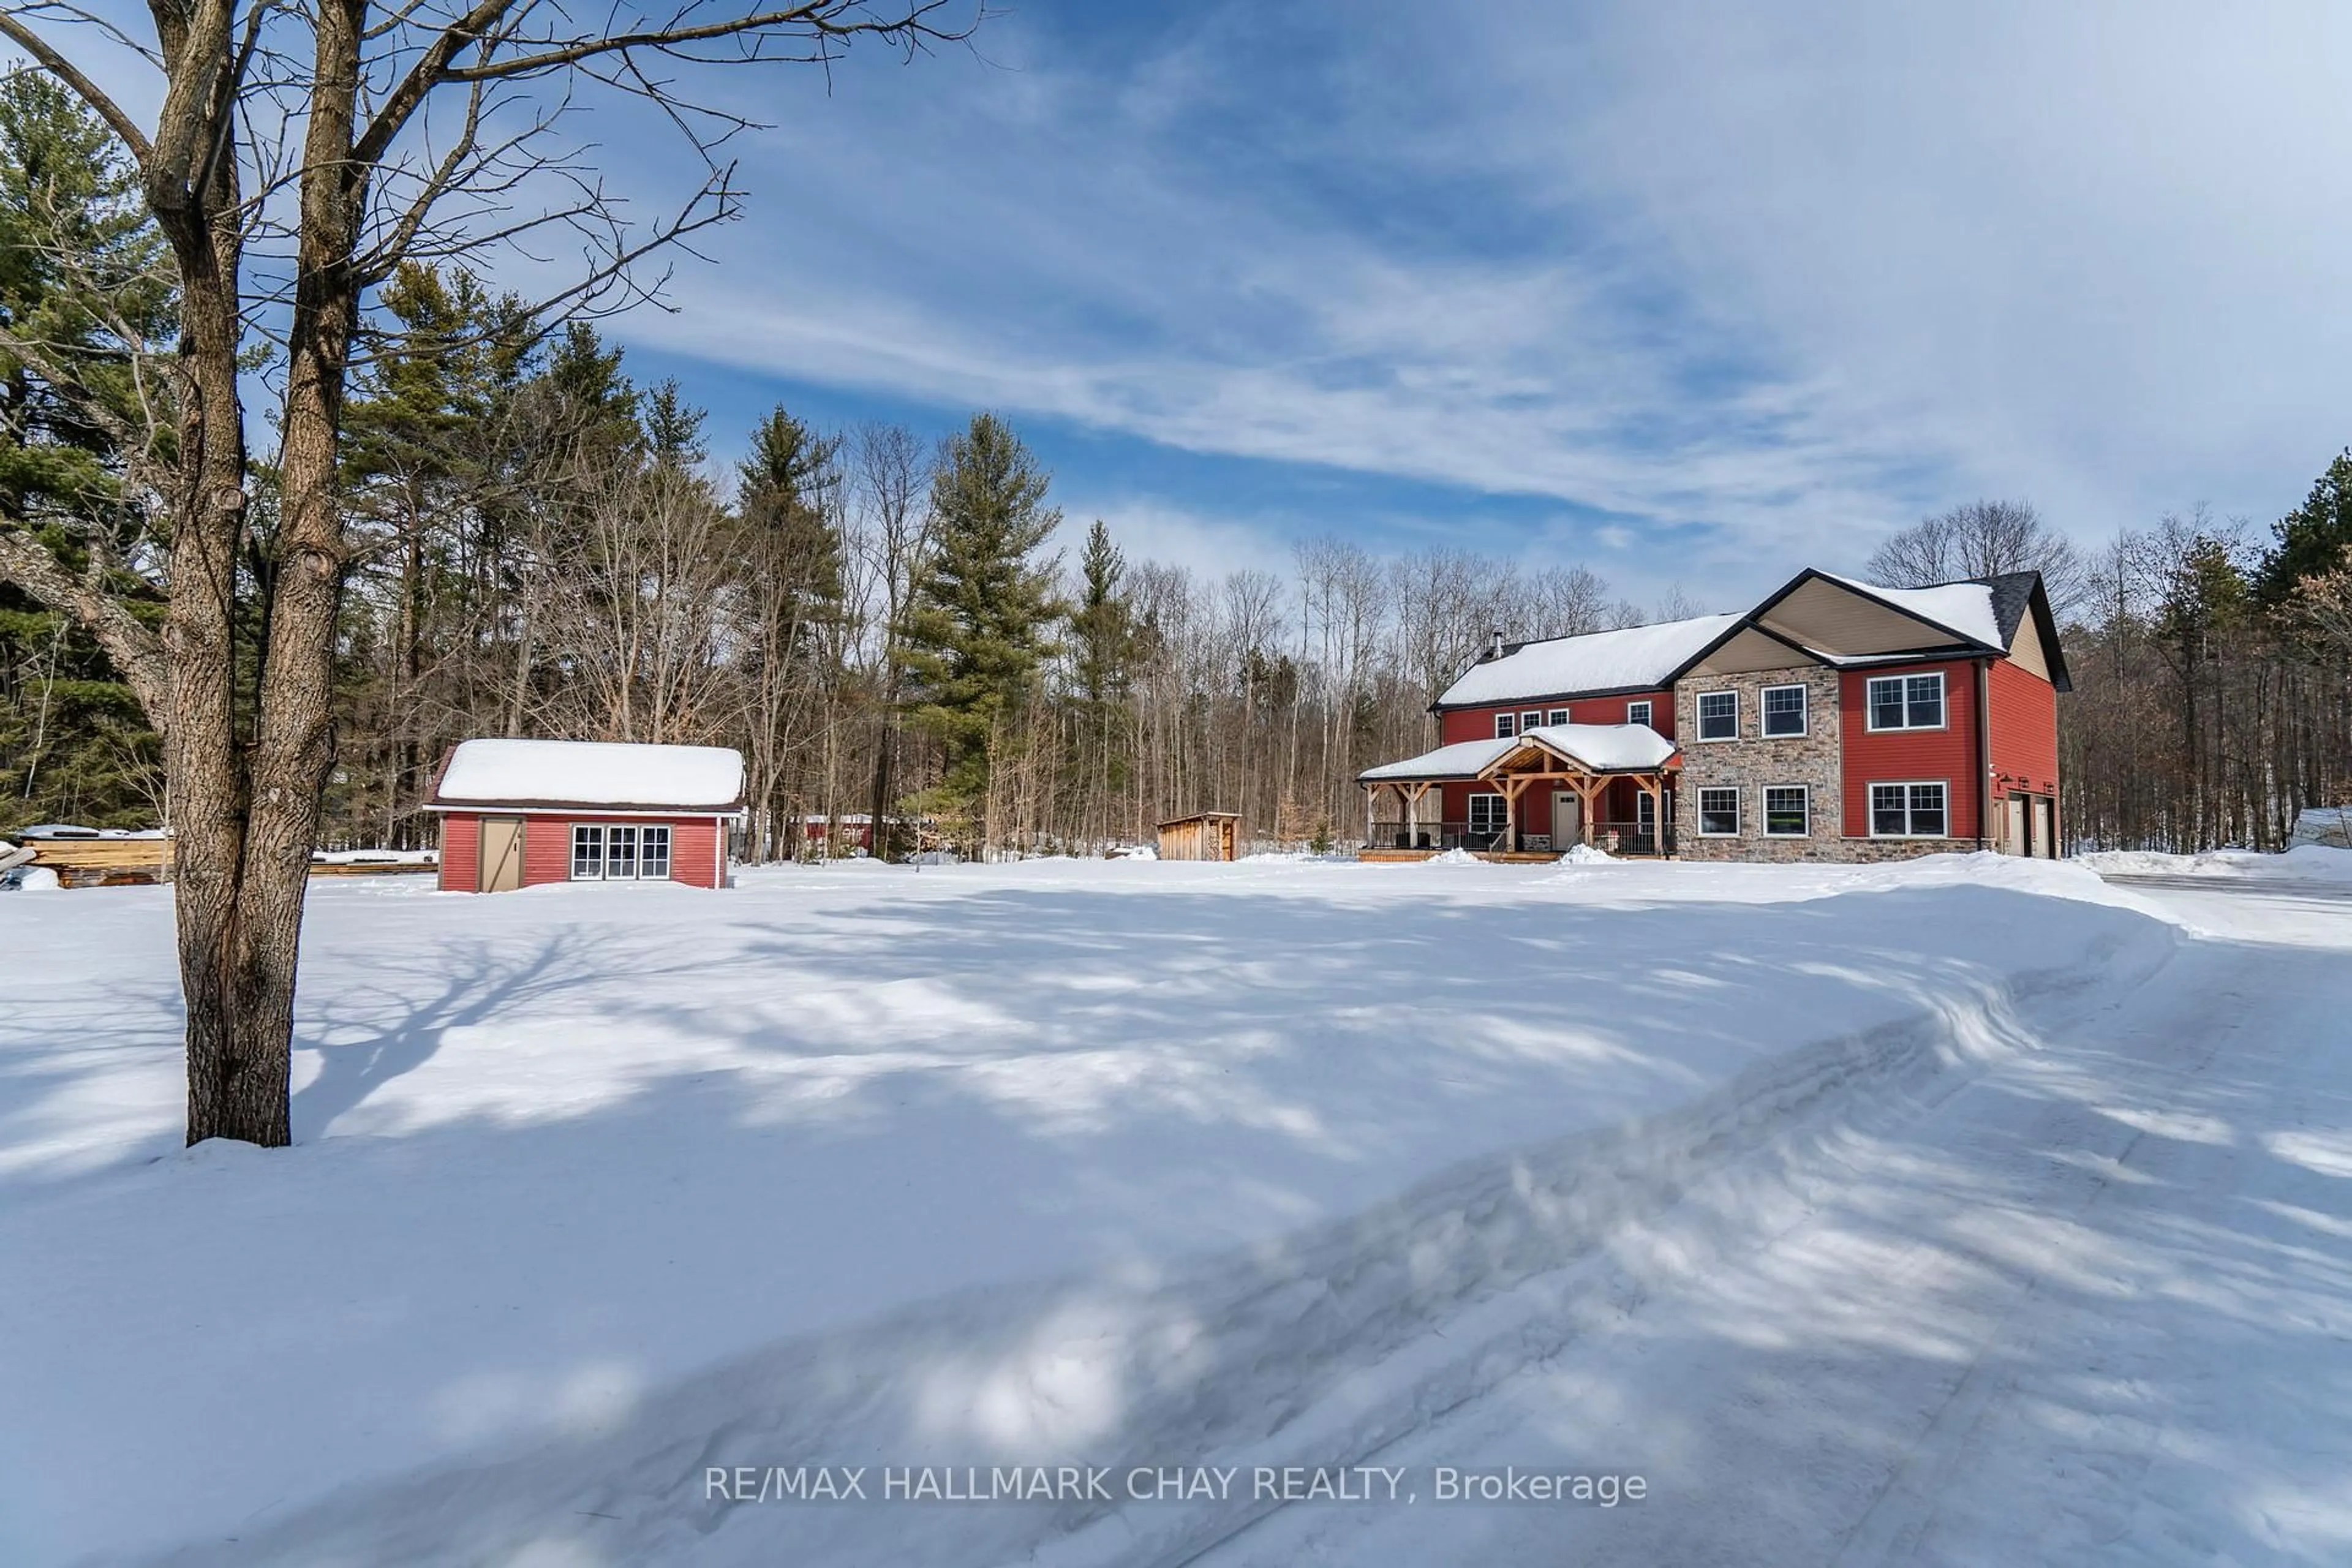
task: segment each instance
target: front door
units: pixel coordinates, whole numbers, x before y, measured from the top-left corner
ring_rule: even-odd
[[[1570,792],[1555,792],[1552,797],[1550,846],[1555,850],[1564,850],[1583,841],[1583,810],[1581,797]]]
[[[524,820],[511,817],[484,817],[481,822],[481,841],[477,889],[481,891],[513,890],[522,887],[522,863],[524,837]]]

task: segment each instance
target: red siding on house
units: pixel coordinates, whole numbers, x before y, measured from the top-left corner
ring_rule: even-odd
[[[1946,781],[1949,837],[1974,838],[1978,834],[1978,746],[1975,667],[1966,660],[1874,667],[1842,674],[1840,704],[1843,743],[1843,815],[1847,837],[1869,836],[1869,785],[1875,783]],[[1887,676],[1927,673],[1940,670],[1945,676],[1946,723],[1943,729],[1873,731],[1867,728],[1866,700],[1868,679]]]
[[[1628,704],[1647,700],[1653,705],[1652,727],[1661,734],[1672,739],[1675,717],[1671,692],[1661,691],[1649,693],[1631,693],[1610,697],[1559,700],[1541,703],[1499,704],[1445,711],[1441,717],[1441,745],[1495,737],[1495,716],[1506,712],[1516,714],[1538,709],[1546,712],[1559,707],[1569,708],[1571,723],[1613,724],[1625,722]]]
[[[2014,790],[2055,796],[2059,776],[2055,691],[2051,682],[2011,660],[1994,661],[1990,672],[1990,763],[1994,774],[1992,788],[1997,798]]]
[[[470,813],[448,813],[442,816],[438,885],[441,890],[475,891],[478,886],[479,816]]]

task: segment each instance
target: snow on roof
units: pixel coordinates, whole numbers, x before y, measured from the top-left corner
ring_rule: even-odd
[[[2009,641],[2001,634],[1991,585],[1979,582],[1958,582],[1921,588],[1887,588],[1826,573],[1821,575],[1988,646],[2005,648]]]
[[[436,804],[526,804],[731,809],[740,803],[744,766],[740,752],[720,747],[505,739],[474,739],[460,743],[451,756],[436,797]]]
[[[1360,781],[1447,779],[1472,778],[1520,743],[1515,737],[1459,742],[1415,757],[1367,769],[1358,775]]]
[[[1517,736],[1455,742],[1416,757],[1364,770],[1358,776],[1360,782],[1474,779],[1500,759],[1535,741],[1597,773],[1651,770],[1657,767],[1676,752],[1676,745],[1646,724],[1569,724],[1533,727]]]
[[[1465,706],[1600,691],[1660,689],[1677,668],[1740,618],[1735,615],[1712,615],[1643,626],[1525,643],[1498,658],[1481,661],[1460,677],[1438,700],[1439,706]]]
[[[1656,768],[1677,751],[1676,744],[1646,724],[1573,724],[1538,726],[1523,732],[1522,739],[1534,739],[1584,764],[1591,772],[1641,771]]]

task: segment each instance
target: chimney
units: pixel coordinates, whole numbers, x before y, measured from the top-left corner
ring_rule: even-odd
[[[1505,647],[1504,635],[1500,628],[1492,629],[1490,648],[1487,657],[1490,660],[1504,658]]]

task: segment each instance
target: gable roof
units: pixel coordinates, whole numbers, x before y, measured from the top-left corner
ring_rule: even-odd
[[[2039,573],[2027,571],[1911,588],[1885,587],[1808,567],[1746,614],[1711,615],[1642,626],[1507,645],[1502,656],[1481,658],[1432,704],[1432,711],[1665,689],[1744,632],[1757,633],[1787,646],[1796,659],[1848,668],[1931,654],[2008,656],[2027,616],[2032,617],[2055,689],[2072,690],[2047,595]],[[1773,610],[1809,584],[1824,583],[1918,626],[1921,636],[1915,645],[1859,652],[1818,647],[1764,622]]]
[[[431,805],[443,807],[471,805],[593,806],[617,809],[664,809],[720,813],[740,808],[745,765],[739,751],[719,747],[486,738],[459,742],[445,765]]]
[[[1612,692],[1662,690],[1693,654],[1738,624],[1738,615],[1712,615],[1647,626],[1507,645],[1501,658],[1487,658],[1472,666],[1435,700],[1436,710]]]
[[[1360,782],[1406,781],[1411,782],[1475,779],[1515,753],[1533,747],[1592,773],[1656,771],[1678,753],[1677,745],[1646,724],[1567,724],[1533,727],[1517,735],[1456,742],[1413,758],[1368,768],[1357,775]]]

